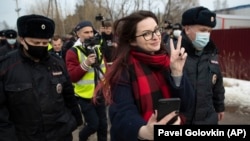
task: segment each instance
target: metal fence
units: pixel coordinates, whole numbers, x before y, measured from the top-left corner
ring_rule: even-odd
[[[224,78],[225,77],[229,77],[233,78],[246,80],[250,80],[250,32],[250,28],[245,28],[247,29],[235,29],[217,30],[213,30],[211,34],[211,37],[217,46],[220,52],[220,63]]]

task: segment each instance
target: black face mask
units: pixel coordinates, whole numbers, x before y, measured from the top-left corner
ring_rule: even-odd
[[[28,46],[28,51],[27,49],[28,54],[37,59],[41,59],[46,57],[48,54],[48,45],[47,47],[43,46],[34,46],[29,44],[24,40],[27,46]]]

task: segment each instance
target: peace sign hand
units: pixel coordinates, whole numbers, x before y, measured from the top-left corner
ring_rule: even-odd
[[[170,64],[171,74],[174,76],[182,76],[183,70],[184,65],[187,57],[187,53],[185,52],[185,48],[181,47],[182,36],[179,36],[178,39],[177,45],[175,48],[174,45],[172,37],[170,40]]]

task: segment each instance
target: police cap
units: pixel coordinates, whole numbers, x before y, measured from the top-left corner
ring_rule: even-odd
[[[17,36],[17,32],[15,30],[9,29],[10,30],[6,30],[5,33],[5,37],[8,38],[16,38]]]

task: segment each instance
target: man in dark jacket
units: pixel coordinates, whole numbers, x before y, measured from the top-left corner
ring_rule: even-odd
[[[0,33],[0,48],[6,44],[7,42],[5,36],[5,31],[7,30],[1,30]]]
[[[104,21],[103,22],[101,35],[103,40],[103,45],[101,49],[105,60],[106,65],[111,65],[113,63],[114,57],[112,56],[117,46],[117,43],[115,41],[115,37],[113,33],[112,32],[112,21],[108,20]]]
[[[5,31],[5,35],[7,43],[0,48],[0,56],[4,56],[5,55],[9,52],[14,50],[17,49],[18,45],[17,38],[17,32],[14,30],[10,29]]]
[[[184,69],[192,83],[194,90],[196,94],[196,108],[194,116],[190,124],[218,124],[218,121],[222,120],[224,116],[225,105],[224,104],[225,94],[225,90],[223,84],[223,77],[220,69],[218,55],[218,51],[215,45],[210,38],[210,34],[212,30],[216,24],[216,14],[212,12],[208,9],[204,7],[196,7],[188,10],[183,13],[182,18],[183,31],[182,32],[182,46],[188,54]]]
[[[19,18],[17,22],[18,33],[20,37],[20,47],[16,50],[10,53],[0,60],[0,133],[1,141],[73,141],[72,133],[78,126],[82,124],[82,120],[81,113],[74,95],[74,90],[64,63],[59,57],[48,54],[48,47],[49,39],[53,36],[55,27],[54,21],[46,17],[39,15],[26,15]]]

